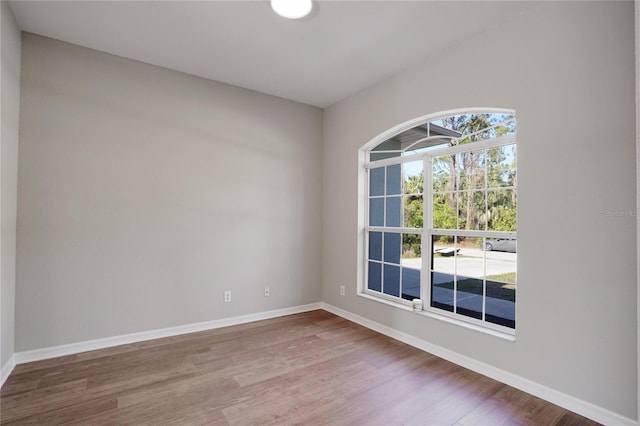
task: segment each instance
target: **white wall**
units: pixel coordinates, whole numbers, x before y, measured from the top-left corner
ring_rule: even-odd
[[[10,360],[14,353],[14,322],[16,258],[16,210],[17,188],[18,145],[20,100],[21,34],[14,17],[6,2],[2,1],[0,6],[1,24],[1,89],[1,146],[0,150],[1,164],[1,209],[0,213],[1,221],[1,252],[0,323],[0,367],[4,368]]]
[[[16,352],[289,307],[321,300],[321,166],[322,110],[29,34],[23,36],[22,100],[19,172],[17,292],[16,297]],[[232,290],[232,303],[223,303],[223,290]],[[271,296],[265,299],[263,287],[271,286]]]
[[[633,2],[550,2],[539,4],[509,22],[441,52],[416,65],[326,109],[324,133],[324,192],[323,301],[358,315],[631,419],[637,419],[636,220],[632,215],[608,217],[606,211],[636,212],[634,97],[634,24]],[[510,342],[356,296],[358,241],[358,149],[381,131],[418,116],[461,107],[491,107],[514,108],[518,115],[518,165],[519,169],[517,341]],[[347,297],[339,296],[339,285],[347,285]]]

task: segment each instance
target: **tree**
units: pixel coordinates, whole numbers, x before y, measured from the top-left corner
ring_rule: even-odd
[[[424,219],[423,193],[424,181],[424,175],[422,174],[408,176],[404,181],[404,226],[412,228],[422,228]],[[403,256],[421,256],[421,239],[419,234],[403,234]]]
[[[433,196],[433,228],[438,229],[487,229],[501,231],[516,231],[516,155],[515,148],[504,147],[468,151],[434,158],[431,169],[433,192],[428,196]],[[476,141],[503,136],[515,132],[515,121],[508,121],[511,116],[487,114],[472,114],[443,118],[441,124],[445,127],[462,133],[457,144],[470,144]],[[403,184],[404,190],[404,227],[423,228],[423,197],[424,176],[420,174],[406,177]],[[416,234],[403,234],[403,255],[413,254],[420,256],[420,236]]]
[[[434,190],[446,192],[447,197],[434,197],[434,227],[445,229],[484,229],[486,224],[488,229],[510,231],[515,230],[516,204],[516,176],[515,149],[508,155],[503,147],[484,150],[469,151],[439,158],[434,163]],[[442,119],[442,126],[462,133],[458,140],[458,145],[471,144],[477,141],[503,136],[515,132],[515,122],[511,116],[499,114],[469,114],[449,117]],[[485,188],[503,188],[514,187],[500,192],[500,196]]]

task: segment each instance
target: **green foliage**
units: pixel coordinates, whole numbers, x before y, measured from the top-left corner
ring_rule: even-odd
[[[424,176],[421,174],[415,175],[408,176],[404,183],[404,194],[411,194],[418,195],[423,193],[424,180]]]
[[[516,157],[515,146],[504,146],[489,149],[466,152],[434,158],[432,172],[433,194],[433,227],[437,229],[485,229],[503,231],[516,231]],[[515,122],[503,123],[512,116],[488,114],[471,114],[444,118],[441,123],[444,127],[461,132],[460,144],[466,144],[485,139],[515,133]],[[420,174],[405,177],[403,184],[404,227],[421,228],[430,224],[423,224],[424,211],[423,202],[424,176]],[[420,236],[416,234],[403,234],[403,257],[421,256],[421,247]],[[468,243],[477,246],[476,241],[469,239]]]
[[[457,216],[455,208],[451,206],[448,197],[444,194],[434,196],[433,213],[433,226],[437,229],[456,229],[456,218]]]
[[[434,197],[434,211],[433,224],[436,229],[486,229],[504,231],[516,231],[516,190],[511,188],[516,186],[516,157],[515,146],[505,146],[485,150],[471,151],[435,158],[433,164],[433,180],[435,192],[445,192]],[[462,133],[459,144],[468,144],[476,141],[494,137],[498,137],[515,132],[515,123],[500,124],[512,116],[485,114],[473,114],[448,117],[442,120],[444,126]]]
[[[517,231],[516,222],[516,209],[512,207],[510,208],[502,208],[498,209],[498,217],[494,220],[492,229],[496,230],[505,231]]]
[[[411,234],[403,234],[403,241],[402,254],[403,258],[417,258],[421,257],[421,243],[419,235]]]
[[[405,206],[405,226],[415,228],[423,228],[423,210],[424,210],[422,198],[417,197],[413,199],[407,198]]]
[[[424,209],[422,193],[423,193],[424,176],[422,174],[410,176],[404,181],[404,194],[412,194],[404,198],[404,226],[412,228],[423,228]],[[421,257],[421,239],[420,235],[414,234],[403,234],[403,257]]]
[[[517,273],[515,272],[506,272],[508,273],[497,274],[486,276],[487,280],[504,282],[505,283],[514,284],[516,283]],[[507,286],[508,289],[511,286]]]

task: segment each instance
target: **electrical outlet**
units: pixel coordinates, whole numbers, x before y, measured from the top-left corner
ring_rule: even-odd
[[[264,295],[265,297],[269,297],[270,295],[270,288],[268,287],[264,287]]]
[[[340,287],[340,294],[341,296],[345,296],[345,287],[346,286],[342,285]]]
[[[226,303],[231,302],[231,292],[230,290],[226,290],[225,292],[224,290],[224,302]]]

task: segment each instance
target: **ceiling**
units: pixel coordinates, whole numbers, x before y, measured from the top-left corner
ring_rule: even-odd
[[[406,68],[437,50],[454,44],[473,34],[491,27],[531,6],[531,2],[495,1],[314,1],[314,11],[306,18],[296,21],[284,19],[272,12],[268,1],[10,1],[10,6],[22,30],[140,61],[320,107],[326,107],[386,77]]]

